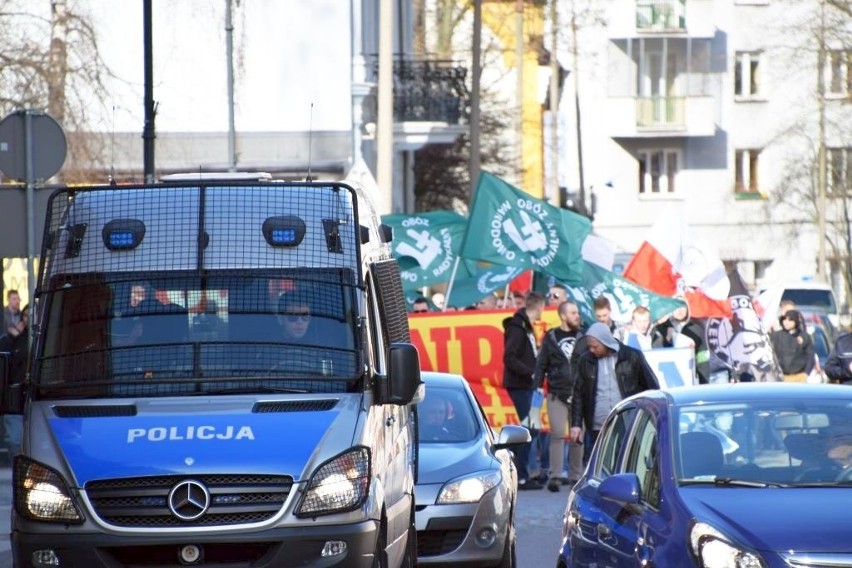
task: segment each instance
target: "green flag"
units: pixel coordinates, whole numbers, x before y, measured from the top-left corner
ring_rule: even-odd
[[[433,211],[410,215],[395,214],[382,216],[382,222],[392,227],[394,238],[391,244],[392,255],[399,261],[403,285],[406,291],[450,280],[459,252],[467,223],[467,218],[449,211]],[[459,265],[456,277],[466,277],[470,275],[468,268],[472,263],[463,261]]]
[[[463,278],[459,278],[454,281],[447,300],[447,305],[462,308],[475,304],[485,296],[499,290],[504,289],[515,278],[525,271],[521,268],[494,265],[477,270],[474,275]]]
[[[568,284],[579,285],[583,280],[583,262],[580,247],[591,229],[591,223],[587,218],[570,211],[554,206],[543,200],[535,198],[489,173],[483,172],[480,176],[468,224],[460,254],[463,258],[474,259],[496,264],[540,271]]]
[[[584,261],[583,282],[582,291],[569,287],[569,294],[576,300],[575,296],[582,295],[587,305],[580,308],[585,322],[594,322],[593,306],[594,300],[603,295],[609,298],[612,310],[612,318],[617,321],[630,321],[634,309],[639,306],[645,306],[650,310],[652,319],[654,321],[672,312],[676,308],[685,305],[682,300],[656,294],[638,285],[618,274],[604,269],[592,263]]]

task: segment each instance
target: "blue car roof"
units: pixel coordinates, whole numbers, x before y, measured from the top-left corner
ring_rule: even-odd
[[[646,391],[638,395],[655,398],[664,397],[673,405],[690,405],[702,402],[716,402],[727,403],[776,399],[800,400],[805,399],[848,399],[852,402],[852,388],[845,385],[792,383],[740,383],[676,387],[655,391]]]

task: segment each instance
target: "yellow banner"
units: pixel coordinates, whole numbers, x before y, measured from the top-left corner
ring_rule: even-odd
[[[412,341],[419,351],[421,368],[425,371],[438,371],[464,375],[493,426],[497,429],[506,424],[518,424],[519,420],[511,400],[502,385],[504,333],[503,321],[515,314],[513,310],[467,310],[453,312],[410,314],[409,319]],[[546,330],[559,324],[559,320],[555,308],[549,308],[544,311],[542,321],[533,324],[539,344]],[[542,419],[547,430],[546,412],[542,411]]]

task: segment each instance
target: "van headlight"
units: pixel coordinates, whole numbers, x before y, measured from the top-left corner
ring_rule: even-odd
[[[14,503],[16,510],[22,517],[36,521],[41,521],[71,523],[83,523],[83,517],[73,500],[68,487],[60,474],[54,470],[23,456],[16,456],[13,477]]]
[[[735,544],[718,530],[703,522],[696,522],[690,532],[690,543],[691,549],[701,568],[765,568],[765,564],[759,555]]]
[[[484,495],[488,491],[499,484],[502,478],[501,474],[499,470],[482,472],[455,479],[444,485],[438,495],[437,504],[470,503],[478,502]]]
[[[298,516],[316,516],[342,512],[357,509],[365,501],[369,490],[371,467],[370,450],[366,447],[357,447],[330,460],[318,468],[309,481],[307,491],[297,512]]]

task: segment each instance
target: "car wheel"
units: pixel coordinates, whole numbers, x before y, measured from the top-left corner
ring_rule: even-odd
[[[503,555],[500,562],[497,566],[500,568],[513,568],[517,565],[516,558],[516,545],[514,532],[510,527],[507,532],[506,541],[504,548]]]
[[[374,560],[372,566],[374,568],[388,568],[387,549],[387,523],[383,515],[380,523],[379,532],[376,541],[376,547],[374,553]]]
[[[414,568],[417,564],[417,532],[412,511],[412,519],[411,519],[408,531],[406,549],[402,564],[402,568]]]

